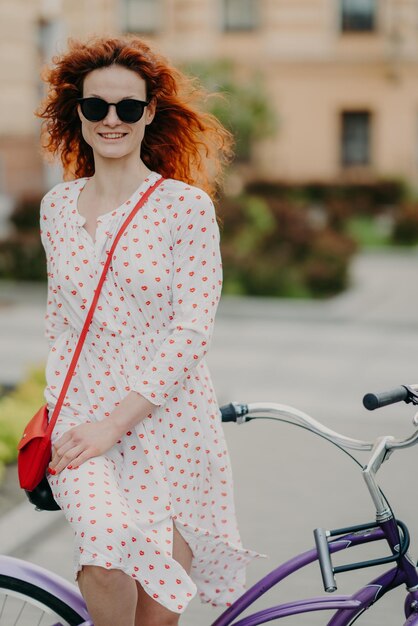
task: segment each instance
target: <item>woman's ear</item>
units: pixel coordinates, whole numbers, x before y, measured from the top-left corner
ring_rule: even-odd
[[[146,110],[146,117],[145,121],[147,125],[151,124],[155,116],[157,103],[155,98],[152,98],[149,104],[147,105]]]

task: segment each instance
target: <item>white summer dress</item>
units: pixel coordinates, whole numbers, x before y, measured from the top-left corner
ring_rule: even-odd
[[[242,548],[236,521],[230,463],[215,395],[204,356],[208,349],[221,289],[222,276],[218,228],[213,205],[206,192],[170,178],[162,183],[142,207],[118,242],[82,352],[53,434],[53,442],[77,424],[102,420],[133,389],[155,404],[155,410],[106,453],[49,479],[52,490],[75,533],[75,577],[84,564],[120,569],[137,580],[151,597],[172,611],[182,613],[197,591],[202,601],[227,606],[244,591],[246,565],[259,554]],[[50,350],[47,362],[45,398],[52,414],[110,245],[122,223],[143,193],[160,177],[153,171],[126,203],[98,218],[95,242],[83,226],[86,220],[77,211],[77,200],[87,178],[57,185],[42,200],[40,222],[48,269],[48,300],[45,321]],[[172,558],[173,522],[194,553],[190,575]]]

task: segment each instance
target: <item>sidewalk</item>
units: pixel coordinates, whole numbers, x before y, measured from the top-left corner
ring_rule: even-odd
[[[352,271],[352,286],[346,293],[326,301],[301,301],[261,298],[223,297],[217,317],[221,336],[233,333],[235,328],[240,338],[239,324],[253,320],[256,332],[259,322],[269,324],[269,328],[276,329],[275,320],[294,324],[298,333],[298,324],[305,333],[306,325],[312,325],[313,331],[327,323],[334,326],[336,332],[340,333],[338,326],[361,326],[367,334],[367,328],[381,328],[383,343],[386,332],[394,330],[402,335],[418,328],[418,291],[415,287],[418,262],[418,251],[362,254],[354,260]],[[14,385],[23,377],[31,364],[43,364],[47,354],[47,345],[43,335],[43,320],[46,294],[45,285],[0,283],[0,341],[3,349],[0,361],[0,385]],[[18,487],[15,468],[8,468],[8,477],[0,489],[0,553],[21,554],[26,546],[62,522],[62,513],[37,513],[28,505],[24,494]],[[223,359],[224,355],[215,341],[213,359]],[[263,359],[262,345],[259,353],[251,358]],[[241,358],[241,353],[237,351],[236,358]]]
[[[0,384],[7,387],[16,385],[25,375],[31,366],[42,364],[46,359],[48,347],[43,335],[43,321],[46,298],[46,288],[44,284],[28,283],[16,283],[1,281],[0,286],[0,343],[1,347],[0,368]]]

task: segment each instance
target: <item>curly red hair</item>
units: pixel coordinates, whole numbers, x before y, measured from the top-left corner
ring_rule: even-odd
[[[232,155],[232,136],[213,115],[199,108],[207,95],[194,78],[188,77],[179,70],[171,66],[163,56],[153,51],[145,42],[133,36],[111,38],[97,37],[84,42],[70,39],[68,51],[52,59],[53,67],[46,70],[43,77],[49,86],[49,93],[36,114],[44,120],[42,130],[43,146],[48,153],[60,157],[66,179],[94,175],[94,162],[92,150],[82,137],[80,120],[77,113],[77,98],[82,96],[84,78],[93,70],[117,64],[138,73],[146,82],[148,99],[154,98],[156,102],[156,112],[153,122],[148,126],[142,143],[141,158],[148,167],[167,178],[174,178],[200,187],[213,195],[221,179],[222,170]]]

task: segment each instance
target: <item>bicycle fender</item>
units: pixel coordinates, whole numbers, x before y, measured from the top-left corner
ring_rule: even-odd
[[[41,587],[52,595],[69,605],[85,619],[85,626],[92,625],[84,600],[76,586],[60,576],[46,569],[32,563],[10,556],[0,555],[0,575],[8,576]]]

